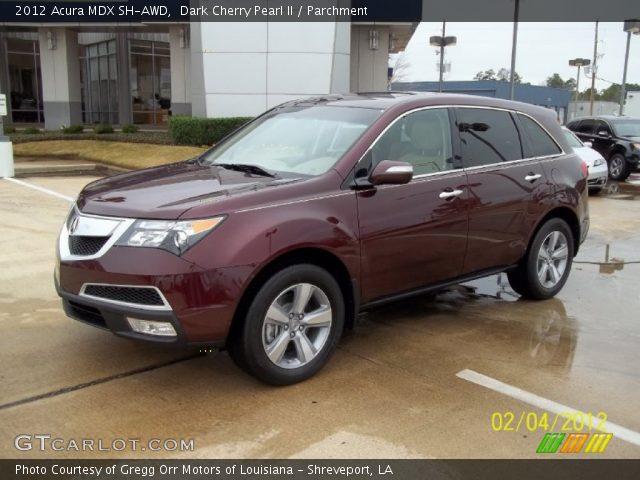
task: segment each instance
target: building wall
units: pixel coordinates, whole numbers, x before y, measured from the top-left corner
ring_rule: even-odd
[[[39,28],[39,36],[40,58],[43,82],[43,104],[45,119],[45,129],[57,129],[64,125],[78,124],[82,122],[78,40],[77,32],[62,28]],[[54,44],[50,44],[49,35],[53,35],[55,39]]]
[[[590,101],[586,101],[570,102],[568,110],[568,120],[572,120],[572,119],[591,115]],[[619,104],[615,102],[601,101],[594,101],[593,115],[609,115],[618,114],[619,110]]]
[[[640,117],[640,91],[628,91],[626,94],[626,100],[623,112],[625,116]]]
[[[171,62],[171,109],[173,115],[191,115],[192,111],[191,104],[191,54],[189,40],[189,28],[185,26],[170,26],[169,34]]]
[[[350,91],[355,92],[363,92],[386,91],[388,87],[389,38],[389,27],[370,25],[353,25],[351,31],[351,60],[350,64],[351,74]],[[378,32],[378,46],[375,50],[370,48],[370,33],[373,29]]]
[[[311,23],[259,22],[236,23],[204,22],[191,24],[191,89],[192,111],[194,116],[220,117],[254,115],[288,100],[315,95],[345,92],[349,90],[350,23],[326,22]]]

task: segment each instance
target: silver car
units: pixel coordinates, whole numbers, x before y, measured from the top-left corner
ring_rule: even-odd
[[[608,176],[608,169],[606,161],[601,154],[592,148],[590,142],[583,142],[570,130],[565,127],[562,127],[568,142],[579,157],[584,160],[588,167],[588,187],[590,192],[595,193],[600,192],[607,182]]]

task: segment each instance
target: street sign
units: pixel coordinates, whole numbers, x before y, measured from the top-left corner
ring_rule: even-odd
[[[4,94],[0,94],[0,116],[4,116],[7,115],[6,99],[6,95]]]

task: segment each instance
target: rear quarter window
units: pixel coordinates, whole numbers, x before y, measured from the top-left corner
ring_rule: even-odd
[[[538,157],[556,155],[562,153],[561,149],[552,137],[535,121],[526,115],[518,114],[522,126],[530,142],[534,156]]]

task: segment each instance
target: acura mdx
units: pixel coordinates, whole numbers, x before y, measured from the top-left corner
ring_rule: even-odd
[[[241,368],[267,383],[283,385],[301,381],[316,373],[329,359],[345,329],[353,325],[358,312],[388,302],[504,271],[515,291],[531,300],[552,298],[566,283],[573,259],[588,230],[587,167],[573,152],[552,111],[526,104],[464,95],[382,93],[310,98],[286,103],[265,112],[196,159],[118,175],[92,182],[83,189],[63,225],[59,238],[55,282],[67,316],[128,338],[185,346],[225,348]]]

